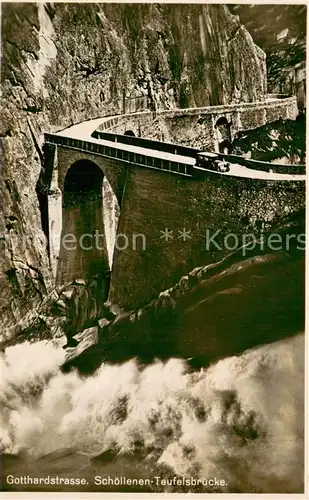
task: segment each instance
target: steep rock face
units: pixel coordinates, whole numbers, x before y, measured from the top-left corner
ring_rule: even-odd
[[[124,93],[128,102],[130,96],[143,94],[155,108],[166,108],[230,103],[234,100],[253,101],[263,97],[265,90],[265,54],[254,44],[250,35],[226,6],[219,5],[73,4],[8,4],[3,5],[2,27],[3,47],[2,81],[4,103],[1,120],[4,167],[1,179],[1,296],[0,325],[9,337],[14,334],[16,323],[37,306],[53,286],[47,253],[46,228],[41,218],[39,201],[40,174],[44,166],[43,133],[60,129],[73,123],[99,116],[122,112]]]
[[[278,92],[284,73],[283,69],[287,67],[293,67],[297,64],[306,59],[306,12],[307,6],[303,4],[292,4],[288,5],[272,4],[265,5],[260,4],[250,5],[239,4],[228,6],[232,12],[240,17],[240,20],[250,32],[254,40],[265,52],[267,56],[268,84],[269,91]]]

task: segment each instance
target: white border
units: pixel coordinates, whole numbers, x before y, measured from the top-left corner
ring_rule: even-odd
[[[135,499],[142,500],[156,497],[157,498],[172,499],[185,498],[186,500],[207,499],[213,497],[223,499],[230,499],[237,500],[240,496],[242,500],[247,500],[262,499],[266,500],[277,499],[299,500],[304,499],[309,500],[309,458],[308,454],[309,442],[308,438],[309,426],[309,397],[308,393],[309,383],[309,370],[308,359],[309,355],[308,330],[308,320],[309,302],[308,298],[309,270],[309,255],[306,251],[306,301],[305,310],[306,314],[305,331],[305,392],[304,397],[305,407],[305,441],[304,445],[305,453],[304,483],[305,491],[303,494],[251,494],[200,493],[131,493],[85,492],[1,492],[1,498],[8,500],[28,500],[75,499],[82,500],[97,499],[110,500]],[[254,2],[249,0],[232,0],[224,1],[220,0],[204,1],[197,0],[193,1],[179,0],[148,0],[144,1],[128,0],[106,0],[102,2],[93,2],[90,0],[54,0],[50,2],[27,0],[10,0],[7,2],[0,0],[0,8],[2,3],[112,3],[160,3],[183,4],[226,4],[235,5],[239,4],[274,5],[307,5],[307,36],[308,34],[309,21],[308,14],[309,6],[306,1],[292,0],[282,0],[278,1],[266,0]],[[309,219],[308,210],[306,210],[306,223],[307,247],[308,245],[308,239]],[[307,38],[307,46],[306,67],[308,70],[309,56],[309,47]],[[309,134],[307,134],[306,141],[306,151],[309,152]],[[306,205],[308,200],[309,187],[307,181],[306,188]],[[309,129],[309,119],[307,114],[306,121],[307,132]],[[306,100],[308,105],[308,91],[307,93]],[[305,179],[308,180],[308,172]],[[309,80],[307,76],[307,85]]]

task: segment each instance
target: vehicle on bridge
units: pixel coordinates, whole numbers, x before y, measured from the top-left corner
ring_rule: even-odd
[[[217,154],[216,153],[208,152],[199,152],[197,155],[196,161],[196,165],[197,167],[209,169],[221,172],[228,172],[230,169],[229,163],[224,160],[221,160]]]

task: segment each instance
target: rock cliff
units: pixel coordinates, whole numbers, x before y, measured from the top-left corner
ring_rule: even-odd
[[[290,164],[305,164],[306,160],[306,130],[305,117],[301,115],[295,120],[278,120],[250,131],[239,133],[232,145],[234,154],[241,155],[257,160],[275,163]]]
[[[258,4],[248,6],[243,4],[238,4],[229,6],[232,13],[239,16],[240,20],[250,32],[255,42],[265,51],[267,58],[268,82],[268,90],[276,93],[280,88],[283,74],[282,70],[287,67],[293,67],[297,64],[306,59],[306,5],[302,4],[292,4],[283,6],[279,4],[275,5],[271,4],[266,5]]]
[[[86,374],[96,370],[103,360],[119,363],[136,356],[142,361],[147,363],[158,357],[162,359],[171,357],[190,358],[190,364],[195,368],[205,366],[220,358],[237,354],[256,345],[272,342],[284,337],[293,335],[304,330],[304,294],[305,290],[304,255],[303,247],[294,242],[288,250],[272,250],[267,243],[273,234],[280,235],[284,241],[292,233],[305,234],[304,214],[302,211],[282,219],[273,232],[265,232],[254,249],[243,255],[241,250],[234,251],[216,263],[196,268],[191,271],[172,287],[162,292],[144,307],[125,312],[105,311],[105,317],[98,321],[97,325],[74,337],[81,342],[76,349],[68,350],[64,370],[70,370],[73,366]],[[56,341],[63,342],[63,337]]]
[[[254,44],[250,34],[224,5],[86,4],[24,4],[6,3],[2,9],[3,62],[2,68],[3,106],[1,120],[1,134],[4,164],[1,179],[1,265],[0,326],[7,336],[16,335],[16,324],[31,314],[53,287],[47,253],[46,228],[40,209],[40,178],[44,166],[43,133],[56,130],[86,119],[122,112],[124,95],[128,102],[131,96],[144,94],[152,106],[163,108],[224,104],[232,102],[235,98],[245,101],[259,100],[266,92],[265,53]]]

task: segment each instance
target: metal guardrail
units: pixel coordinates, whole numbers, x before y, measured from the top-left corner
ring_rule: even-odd
[[[79,139],[62,136],[55,134],[50,134],[46,133],[44,135],[46,143],[53,144],[79,150],[104,156],[109,158],[113,158],[124,162],[152,169],[164,171],[187,177],[192,177],[193,173],[193,166],[183,163],[162,158],[141,154],[134,152],[122,150],[119,148],[114,148],[108,145],[94,143]]]

